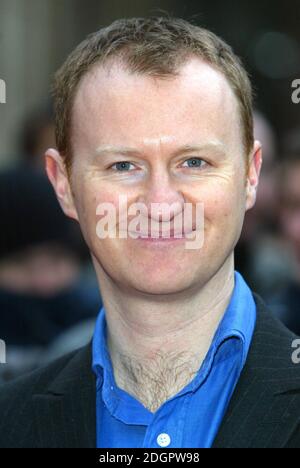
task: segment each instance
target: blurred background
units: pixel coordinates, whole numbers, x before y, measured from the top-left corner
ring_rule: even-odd
[[[101,300],[87,250],[77,225],[64,217],[45,176],[43,154],[46,148],[54,145],[53,117],[49,90],[53,74],[73,48],[90,33],[120,17],[145,16],[167,12],[186,19],[212,30],[229,42],[243,61],[251,76],[255,91],[255,136],[263,142],[264,160],[256,207],[247,214],[242,235],[236,250],[236,269],[240,271],[253,289],[263,296],[274,314],[296,333],[300,335],[300,107],[292,102],[292,81],[300,78],[300,0],[254,0],[250,2],[211,0],[184,1],[180,0],[147,0],[131,1],[119,0],[0,0],[0,78],[6,82],[6,104],[0,104],[0,335],[7,343],[7,365],[0,365],[0,380],[7,380],[86,343],[91,337],[95,318],[101,306]]]

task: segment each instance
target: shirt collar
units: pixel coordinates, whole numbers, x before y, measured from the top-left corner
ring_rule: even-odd
[[[206,357],[198,373],[191,383],[177,395],[180,395],[188,390],[195,391],[206,377],[209,373],[218,352],[224,342],[229,339],[238,339],[241,345],[241,368],[244,366],[252,339],[256,318],[256,308],[253,296],[251,291],[241,275],[235,270],[234,277],[234,287],[229,304],[217,329]],[[107,327],[105,315],[106,313],[103,305],[100,311],[97,320],[93,340],[93,370],[97,376],[97,387],[102,384],[103,378],[105,383],[104,388],[107,397],[111,403],[115,401],[116,406],[120,397],[124,398],[126,393],[116,387],[112,365],[107,346]],[[110,398],[109,392],[112,392],[116,398]],[[130,405],[131,401],[130,396],[126,404]]]
[[[251,343],[256,321],[256,305],[251,291],[241,274],[235,271],[235,283],[229,304],[225,312],[214,337],[213,342],[217,347],[228,338],[235,337],[241,340],[243,344],[243,352],[242,365],[244,366]]]
[[[95,327],[93,338],[93,369],[96,373],[98,375],[100,369],[106,368],[110,362],[110,358],[109,353],[107,346],[107,331],[106,316],[105,318],[106,313],[103,305],[98,315]]]

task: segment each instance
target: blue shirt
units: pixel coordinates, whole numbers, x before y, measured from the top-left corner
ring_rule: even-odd
[[[256,320],[256,306],[251,291],[240,274],[235,271],[235,284],[231,299],[214,337],[208,352],[198,372],[188,385],[162,405],[156,412],[152,413],[135,398],[117,386],[115,380],[106,340],[107,333],[104,307],[100,310],[93,339],[93,370],[96,374],[96,396],[97,448],[159,448],[163,447],[174,448],[208,448],[212,445],[246,360],[252,338]]]

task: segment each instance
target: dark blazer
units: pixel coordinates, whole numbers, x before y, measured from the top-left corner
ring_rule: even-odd
[[[257,307],[257,323],[249,353],[246,363],[214,443],[214,447],[222,448],[273,447],[300,448],[300,364],[292,364],[292,342],[296,337],[278,322],[264,304],[260,297],[254,294]],[[28,375],[0,387],[0,447],[96,447],[95,377],[91,370],[91,344],[65,356],[44,368],[35,371]]]

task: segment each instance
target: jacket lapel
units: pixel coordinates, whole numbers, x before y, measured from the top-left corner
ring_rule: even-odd
[[[33,396],[35,415],[36,430],[38,437],[36,443],[38,447],[77,448],[96,448],[96,380],[91,369],[91,344],[76,353],[58,375],[45,392]]]
[[[260,298],[255,293],[254,295],[257,306],[257,320],[256,327],[246,363],[214,443],[213,448],[260,448],[284,447],[299,423],[300,391],[300,373],[291,360],[293,335],[274,319]]]

